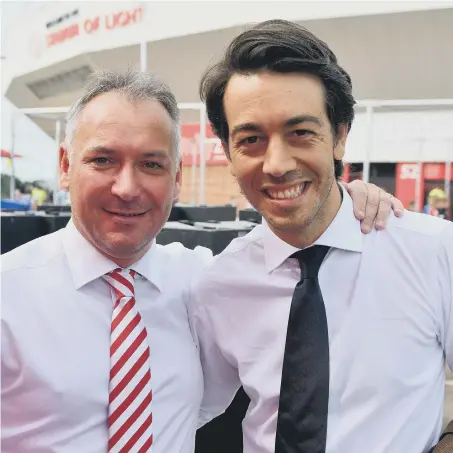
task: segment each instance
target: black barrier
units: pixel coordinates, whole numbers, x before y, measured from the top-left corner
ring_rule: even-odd
[[[44,205],[39,205],[37,208],[38,211],[43,211],[48,214],[56,214],[54,215],[61,213],[71,213],[71,206],[69,205],[52,205],[42,204]]]
[[[236,208],[230,205],[218,206],[188,205],[178,205],[173,206],[169,219],[170,222],[175,221],[209,222],[212,221],[235,221],[237,215]]]
[[[48,225],[42,216],[27,215],[1,214],[1,254],[6,253],[26,243],[49,233],[49,223]]]
[[[233,239],[248,232],[253,228],[252,224],[241,222],[219,222],[215,223],[201,222],[192,222],[188,223],[176,222],[168,222],[156,238],[157,244],[166,245],[175,242],[179,242],[188,248],[193,249],[197,246],[202,246],[210,249],[214,255],[221,253],[229,244]]]
[[[71,217],[68,214],[54,215],[39,215],[26,213],[22,215],[17,213],[13,214],[8,214],[2,213],[0,218],[1,222],[1,254],[6,253],[28,242],[58,230],[65,227]]]
[[[71,217],[70,215],[66,214],[63,214],[59,215],[48,215],[44,216],[44,219],[49,226],[49,233],[55,232],[65,227],[69,221]]]
[[[243,444],[242,423],[248,408],[250,402],[249,398],[241,387],[230,405],[224,413],[201,428],[197,431],[195,453],[242,453],[243,449]]]
[[[239,215],[238,216],[240,221],[246,221],[255,223],[259,224],[262,223],[262,216],[259,212],[252,208],[248,209],[244,209],[239,211]]]

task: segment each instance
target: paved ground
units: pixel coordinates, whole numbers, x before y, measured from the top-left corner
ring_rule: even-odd
[[[444,424],[445,425],[453,419],[453,373],[447,369],[447,381],[445,397]]]

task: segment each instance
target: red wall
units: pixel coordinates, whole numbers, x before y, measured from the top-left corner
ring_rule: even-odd
[[[396,169],[396,191],[395,196],[401,200],[407,209],[410,201],[415,201],[418,170],[418,163],[398,163]],[[422,172],[423,178],[421,190],[420,206],[422,206],[424,199],[424,181],[439,181],[439,186],[442,187],[445,179],[446,163],[422,163]],[[453,165],[452,163],[451,179],[453,182]]]
[[[181,124],[181,144],[182,162],[184,166],[192,165],[193,156],[193,152],[195,149],[196,159],[196,165],[200,165],[199,145],[200,127],[198,123]],[[206,159],[206,166],[215,166],[219,165],[224,166],[228,166],[228,161],[220,144],[210,143],[206,143],[205,147]],[[216,138],[209,124],[207,124],[206,131],[206,137],[211,139]]]

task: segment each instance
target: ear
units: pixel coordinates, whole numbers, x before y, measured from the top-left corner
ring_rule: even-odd
[[[69,189],[69,171],[70,165],[68,153],[68,150],[65,144],[61,144],[59,150],[59,174],[60,188],[67,190]]]
[[[177,169],[175,181],[174,195],[173,198],[174,203],[177,203],[179,200],[182,184],[182,172],[183,174],[182,167],[182,159]]]
[[[348,126],[345,124],[343,124],[339,126],[335,145],[333,155],[334,153],[334,158],[337,160],[341,160],[344,158],[345,152],[346,141],[348,133]]]

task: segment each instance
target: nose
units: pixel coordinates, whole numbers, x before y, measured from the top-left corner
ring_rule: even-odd
[[[125,201],[131,201],[135,198],[139,196],[141,190],[138,175],[136,175],[132,166],[124,166],[117,174],[114,183],[112,187],[112,193],[120,198]]]
[[[287,173],[297,169],[297,163],[292,154],[289,146],[284,141],[279,138],[271,140],[266,151],[263,167],[263,173],[276,177],[281,177]]]

